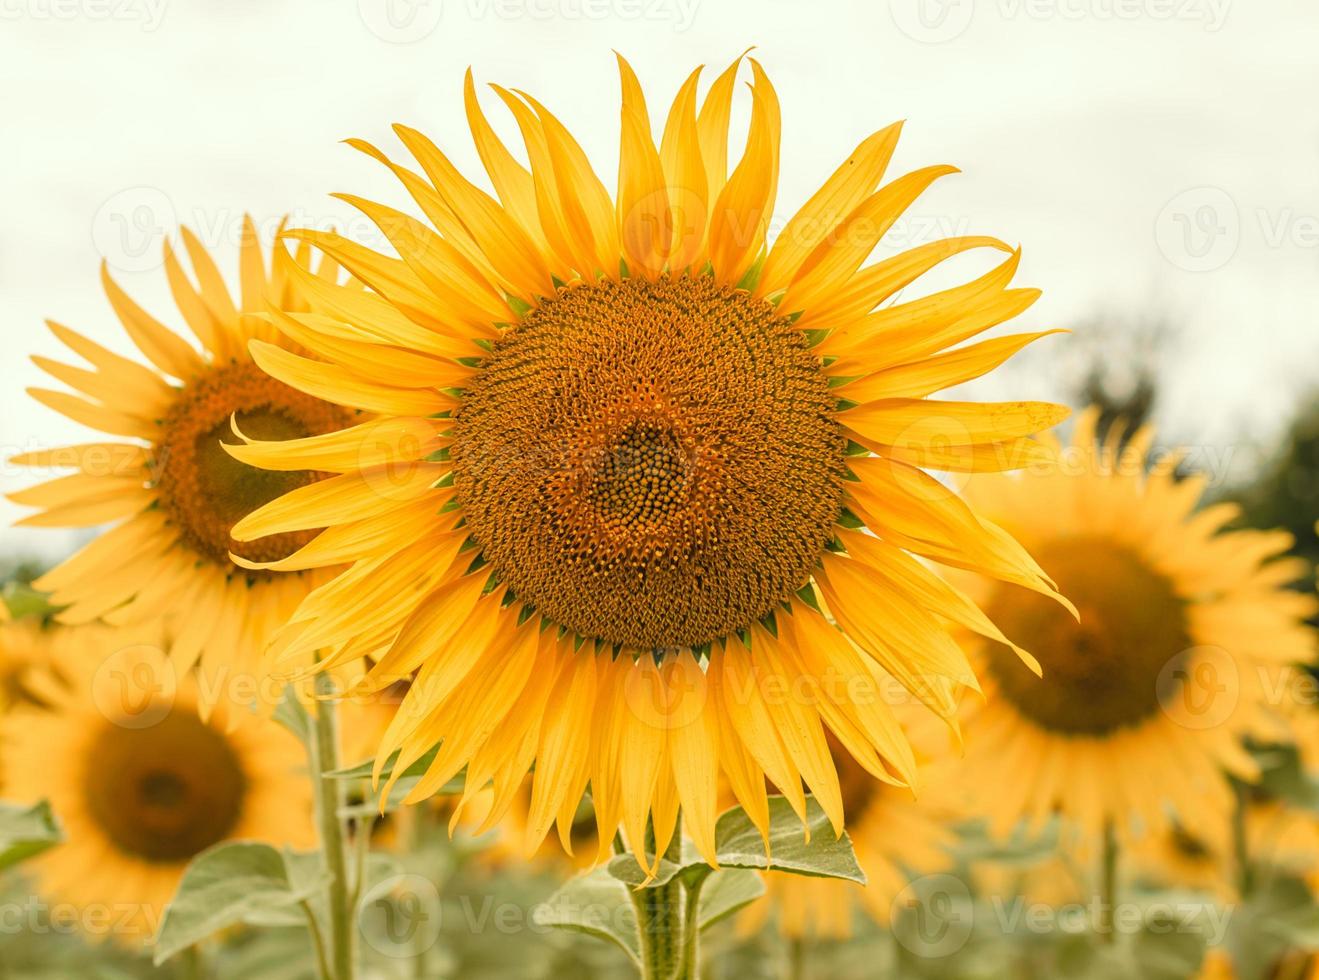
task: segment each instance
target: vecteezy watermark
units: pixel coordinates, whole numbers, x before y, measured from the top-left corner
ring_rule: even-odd
[[[953,40],[965,32],[978,10],[984,10],[1005,21],[1021,20],[1073,22],[1080,21],[1162,21],[1183,22],[1201,25],[1206,32],[1219,31],[1226,20],[1232,0],[890,0],[890,12],[895,24],[903,34],[921,43],[936,44]]]
[[[941,959],[958,953],[976,931],[1007,936],[1063,934],[1069,935],[1118,933],[1191,934],[1203,935],[1212,946],[1223,942],[1235,907],[1204,901],[1160,901],[1111,903],[1098,895],[1058,904],[1031,901],[1022,896],[986,895],[975,901],[967,884],[954,874],[940,873],[915,878],[894,898],[891,908],[894,937],[911,954],[928,959]]]
[[[443,0],[358,0],[359,16],[370,32],[382,40],[396,44],[408,44],[422,40],[434,32],[443,17],[444,9]]]
[[[974,904],[967,883],[953,874],[933,874],[919,877],[910,882],[894,899],[891,906],[892,931],[899,944],[909,952],[924,958],[939,959],[954,955],[964,947],[971,937],[975,924]]]
[[[446,16],[453,19],[510,21],[519,20],[572,22],[612,20],[669,24],[676,33],[686,32],[694,22],[701,0],[460,0],[358,0],[359,15],[369,30],[379,38],[390,43],[407,44],[422,40],[434,32]]]
[[[138,22],[144,32],[153,32],[161,26],[168,6],[168,0],[0,0],[0,20],[63,21],[90,21],[127,23]]]
[[[1234,197],[1219,186],[1197,186],[1178,193],[1160,211],[1155,222],[1155,236],[1158,247],[1166,259],[1177,268],[1191,272],[1209,272],[1219,269],[1232,260],[1246,234],[1270,250],[1288,248],[1319,249],[1319,215],[1301,212],[1293,208],[1240,207]]]
[[[1110,930],[1120,934],[1143,932],[1159,935],[1174,934],[1196,934],[1206,936],[1210,946],[1218,946],[1224,940],[1235,906],[1201,901],[1154,901],[1143,903],[1121,902],[1111,905],[1096,895],[1085,901],[1075,901],[1056,905],[1029,901],[1020,895],[1011,897],[991,896],[988,902],[993,927],[1003,935],[1104,934]]]
[[[441,900],[437,886],[428,878],[415,874],[397,874],[377,883],[364,898],[359,915],[359,927],[367,945],[381,955],[397,959],[410,959],[422,957],[438,943],[442,926]]]
[[[332,215],[311,213],[301,210],[253,219],[240,208],[194,209],[186,211],[177,207],[169,195],[160,188],[142,185],[120,190],[105,200],[94,214],[91,231],[94,248],[114,271],[129,273],[149,272],[164,265],[164,244],[183,226],[187,226],[207,249],[236,249],[243,243],[249,220],[255,228],[257,237],[262,242],[272,242],[280,228],[333,231],[380,252],[390,250],[388,233],[394,231],[386,222],[385,229],[362,214]]]
[[[961,35],[971,23],[975,9],[975,0],[890,0],[890,13],[895,24],[902,33],[921,43],[934,44],[950,41]]]
[[[22,933],[33,935],[135,936],[145,939],[154,934],[162,914],[161,907],[140,903],[98,903],[76,904],[68,902],[49,903],[34,895],[0,904],[0,935],[16,935]]]
[[[97,210],[92,223],[92,238],[95,249],[113,268],[123,272],[145,272],[162,265],[161,249],[164,241],[177,227],[177,213],[171,199],[161,189],[147,186],[138,186],[122,190],[108,198]]]
[[[1241,239],[1241,216],[1235,200],[1220,187],[1202,186],[1182,191],[1167,202],[1156,218],[1155,236],[1158,247],[1167,260],[1177,267],[1189,272],[1208,272],[1222,267],[1235,255]]]

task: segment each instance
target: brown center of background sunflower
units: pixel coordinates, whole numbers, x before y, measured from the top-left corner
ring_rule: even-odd
[[[284,559],[316,536],[316,531],[289,532],[245,543],[235,542],[229,534],[235,523],[265,503],[327,475],[310,471],[278,472],[251,467],[232,458],[220,444],[240,442],[230,426],[235,414],[240,428],[247,437],[263,440],[287,440],[336,431],[352,423],[348,411],[288,387],[249,363],[218,369],[186,387],[162,425],[164,435],[157,447],[156,480],[161,504],[193,550],[220,564],[230,565],[230,552],[259,563]]]
[[[1017,587],[999,586],[985,610],[1005,634],[1038,658],[1044,670],[1043,680],[1035,677],[1009,649],[996,645],[989,650],[989,667],[1004,697],[1023,715],[1050,731],[1073,735],[1103,735],[1151,718],[1174,692],[1161,688],[1178,683],[1178,671],[1164,669],[1191,648],[1184,603],[1169,580],[1128,549],[1103,539],[1076,537],[1032,550],[1036,558],[1080,612],[1079,622],[1055,601]]]
[[[631,647],[697,646],[748,625],[804,584],[830,537],[842,503],[845,444],[826,377],[802,336],[768,304],[703,276],[599,282],[562,289],[501,338],[466,391],[455,421],[451,460],[469,532],[494,570],[519,598],[574,632]]]
[[[885,785],[857,762],[850,752],[846,750],[831,732],[825,732],[839,780],[841,799],[846,820],[859,822],[879,799]]]
[[[188,711],[179,708],[148,728],[129,728],[108,722],[90,747],[83,783],[87,811],[113,845],[123,852],[155,863],[183,862],[232,834],[240,821],[247,784],[240,760],[227,738]]]

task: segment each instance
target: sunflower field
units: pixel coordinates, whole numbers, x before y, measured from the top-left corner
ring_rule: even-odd
[[[343,12],[178,12],[156,3],[19,3],[0,26],[38,46],[134,23],[151,42],[115,40],[126,77],[152,65],[180,19],[197,57],[265,18],[295,55],[249,100],[241,49],[150,83],[177,118],[142,110],[109,148],[168,137],[199,174],[248,168],[252,198],[213,223],[172,204],[163,218],[148,182],[98,210],[92,261],[7,319],[6,532],[0,556],[0,980],[76,977],[275,980],[868,978],[1319,979],[1319,466],[1314,333],[1268,335],[1275,314],[1310,320],[1278,258],[1229,341],[1175,325],[1175,305],[1049,306],[1050,275],[1109,292],[1103,185],[1062,190],[1048,164],[1020,173],[1024,142],[1065,172],[1099,147],[1021,118],[995,95],[1004,138],[965,145],[892,118],[908,93],[885,64],[843,56],[860,30],[929,52],[963,86],[1002,25],[1067,40],[1078,60],[1119,20],[1159,19],[1153,3],[1054,5],[893,0],[878,22],[853,5],[721,5],[740,35],[697,0],[358,4],[382,79],[427,65],[402,124],[365,112],[371,81],[317,21]],[[1219,233],[1304,245],[1304,216],[1220,204],[1202,185],[1166,203],[1151,244],[1220,311],[1233,309]],[[304,207],[329,189],[297,141],[320,118],[347,140],[332,222]],[[98,100],[90,67],[68,67],[86,93],[58,95],[17,154],[59,155],[60,106]],[[1213,38],[1247,14],[1189,0],[1168,24],[1202,15]],[[961,168],[988,172],[958,204],[930,205]],[[1014,204],[1048,189],[1047,220],[1014,228]],[[1032,62],[1026,105],[1048,100],[1046,67]],[[1087,250],[1051,227],[1088,221],[1096,244]],[[244,139],[272,113],[291,141]],[[1274,420],[1266,431],[1230,405],[1247,403]],[[579,79],[584,105],[563,98],[563,71]],[[208,111],[210,145],[183,145]],[[464,37],[510,45],[464,55]],[[60,175],[71,208],[81,177]]]

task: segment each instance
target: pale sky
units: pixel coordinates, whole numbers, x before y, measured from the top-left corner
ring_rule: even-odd
[[[121,351],[129,349],[97,285],[98,263],[107,257],[123,285],[166,323],[176,324],[159,264],[159,241],[179,220],[192,225],[232,271],[240,215],[249,210],[267,230],[287,211],[302,224],[362,226],[329,192],[350,191],[402,206],[406,199],[385,171],[338,141],[359,135],[398,151],[388,126],[398,120],[424,130],[475,176],[460,96],[463,71],[535,94],[569,124],[612,186],[617,161],[617,79],[612,48],[626,54],[646,86],[655,117],[695,64],[721,68],[750,44],[773,78],[784,108],[780,219],[788,217],[861,138],[897,118],[908,120],[891,173],[935,163],[954,163],[964,171],[937,184],[889,237],[892,248],[950,234],[989,233],[1025,247],[1019,282],[1043,288],[1044,298],[1018,322],[1021,330],[1164,319],[1178,330],[1166,357],[1160,421],[1170,435],[1220,458],[1248,459],[1278,433],[1298,393],[1319,381],[1319,57],[1319,5],[1304,0],[604,0],[0,0],[3,148],[0,152],[0,310],[3,455],[90,437],[25,397],[23,387],[47,382],[26,355],[64,353],[41,323],[56,318]],[[1131,347],[1090,327],[1090,337],[1058,337],[973,392],[984,397],[1063,397],[1083,343],[1122,355]],[[35,551],[58,556],[71,540],[60,532],[9,530],[20,509],[0,502],[0,557]],[[0,491],[24,486],[33,476],[0,463]]]

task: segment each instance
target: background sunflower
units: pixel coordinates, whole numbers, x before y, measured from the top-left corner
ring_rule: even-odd
[[[276,705],[283,684],[267,684],[262,653],[271,635],[324,573],[303,571],[297,555],[313,543],[314,530],[271,537],[241,547],[230,536],[231,525],[256,506],[317,478],[314,469],[282,474],[263,473],[235,462],[220,449],[235,422],[270,439],[295,438],[336,429],[352,420],[357,410],[296,391],[268,377],[249,349],[249,342],[265,339],[269,351],[283,352],[281,336],[264,316],[266,308],[308,310],[306,282],[335,283],[340,267],[328,259],[314,273],[308,248],[293,255],[278,247],[268,265],[251,220],[245,218],[240,256],[240,294],[232,297],[217,266],[192,230],[181,231],[193,279],[168,241],[164,247],[164,270],[179,313],[200,346],[200,351],[137,305],[102,267],[102,284],[120,323],[148,364],[125,358],[63,325],[47,321],[54,335],[89,366],[74,366],[39,355],[32,359],[42,370],[75,391],[29,388],[33,398],[76,422],[120,439],[25,453],[9,461],[17,465],[78,471],[8,495],[13,502],[41,509],[18,523],[35,527],[111,527],[33,584],[48,593],[62,623],[167,621],[170,652],[180,671],[198,667],[200,708],[207,713],[218,700]]]

